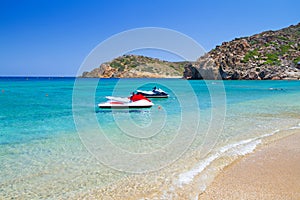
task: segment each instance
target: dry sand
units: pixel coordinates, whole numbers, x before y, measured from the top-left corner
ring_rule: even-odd
[[[204,193],[199,196],[199,200],[214,199],[245,199],[249,200],[253,199],[270,199],[274,200],[287,199],[300,200],[300,132],[275,142],[269,144],[259,149],[255,153],[250,154],[224,169],[221,173],[207,189]]]

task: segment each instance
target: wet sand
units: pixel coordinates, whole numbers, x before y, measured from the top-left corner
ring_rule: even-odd
[[[210,199],[245,199],[249,200],[253,199],[295,199],[300,200],[300,131],[297,133],[272,143],[267,144],[251,154],[235,162],[223,170],[220,174],[206,190],[203,194],[199,195],[199,199],[203,200]]]

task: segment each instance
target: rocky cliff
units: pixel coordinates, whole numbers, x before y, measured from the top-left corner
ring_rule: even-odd
[[[170,62],[144,56],[130,55],[125,55],[115,59],[110,62],[104,63],[90,72],[84,72],[81,77],[91,77],[112,78],[110,77],[123,78],[149,77],[158,78],[167,78],[182,77],[188,79],[223,79],[236,80],[240,79],[251,80],[288,79],[300,79],[300,23],[277,31],[268,31],[248,37],[238,38],[228,42],[224,42],[200,58],[195,63],[183,62]]]
[[[199,58],[197,62],[193,64],[192,63],[186,64],[183,76],[187,79],[229,79],[233,80],[242,79],[250,80],[285,79],[300,79],[300,74],[300,24],[276,31],[268,31],[248,37],[238,38],[228,42],[224,42],[219,46],[209,52],[205,55]]]
[[[181,79],[184,70],[184,66],[189,62],[170,62],[144,56],[132,55],[125,55],[115,59],[110,62],[103,63],[99,67],[95,69],[90,72],[84,72],[81,77],[113,78],[111,77],[119,78],[137,78],[141,77],[156,78],[176,78],[180,77]]]

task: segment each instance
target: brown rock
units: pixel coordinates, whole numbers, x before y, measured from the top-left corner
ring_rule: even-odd
[[[282,79],[278,76],[275,76],[271,79],[274,80],[280,80]]]

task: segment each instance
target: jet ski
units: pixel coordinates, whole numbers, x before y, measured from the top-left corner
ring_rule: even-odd
[[[152,90],[153,91],[149,91],[137,90],[137,94],[140,94],[148,98],[168,98],[169,96],[166,92],[159,88],[154,87]]]
[[[106,96],[106,99],[108,99],[108,101],[103,103],[98,104],[99,109],[100,108],[107,109],[119,109],[138,108],[149,108],[153,106],[154,104],[148,99],[142,95],[140,94],[133,94],[132,96],[127,98],[125,97],[118,97]]]

